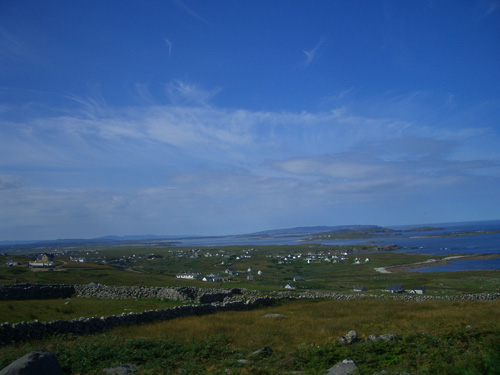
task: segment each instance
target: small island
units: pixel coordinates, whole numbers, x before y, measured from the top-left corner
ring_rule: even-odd
[[[464,236],[479,235],[492,234],[496,234],[500,233],[500,230],[492,230],[490,231],[484,231],[466,232],[462,232],[446,233],[433,235],[421,236],[413,236],[409,238],[430,238],[451,237],[457,237]]]

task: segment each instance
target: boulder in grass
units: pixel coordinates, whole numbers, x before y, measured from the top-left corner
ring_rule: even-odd
[[[63,375],[63,372],[57,359],[53,354],[47,351],[33,351],[18,359],[0,371],[0,375],[44,375],[48,374],[55,375]]]
[[[282,314],[270,313],[263,316],[265,318],[286,318],[286,316]]]
[[[357,341],[358,336],[356,331],[352,330],[350,331],[349,331],[345,337],[346,341],[347,344],[351,344]]]
[[[398,339],[398,336],[394,334],[384,334],[379,336],[374,334],[373,334],[368,337],[367,341],[393,341]]]
[[[358,336],[356,331],[352,330],[345,335],[346,336],[341,336],[337,338],[337,341],[342,344],[345,345],[349,345],[354,343],[358,341]]]
[[[359,375],[359,370],[354,361],[352,360],[346,359],[327,370],[328,371],[324,374],[327,375]]]
[[[258,356],[268,356],[272,354],[273,353],[273,349],[268,346],[266,346],[252,353],[252,355],[253,357]]]
[[[394,334],[384,334],[380,336],[379,335],[379,339],[385,341],[390,341],[397,340],[398,338],[398,336]]]

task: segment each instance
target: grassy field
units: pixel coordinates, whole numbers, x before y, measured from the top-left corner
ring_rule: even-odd
[[[500,325],[498,318],[500,311],[500,301],[480,302],[452,302],[434,301],[414,303],[400,301],[363,299],[337,301],[327,300],[284,302],[276,306],[247,312],[230,312],[200,317],[191,317],[131,327],[121,327],[103,334],[79,337],[66,336],[0,348],[0,368],[33,349],[45,349],[55,353],[67,374],[100,374],[104,368],[127,362],[138,366],[138,374],[226,374],[229,368],[230,374],[285,374],[295,370],[308,374],[323,374],[329,367],[346,358],[353,358],[363,374],[371,374],[381,370],[422,374],[494,374],[500,372]],[[396,342],[362,342],[347,346],[338,345],[335,338],[355,329],[362,338],[375,334],[393,333],[400,337]],[[273,355],[253,357],[251,353],[267,345],[273,349]],[[283,314],[283,318],[265,318],[268,313]],[[250,363],[240,364],[240,359],[248,359]]]
[[[429,294],[446,294],[464,292],[497,292],[500,287],[500,271],[477,271],[442,273],[424,273],[412,272],[384,274],[377,272],[374,268],[409,264],[444,257],[418,254],[410,254],[394,252],[356,252],[370,246],[347,247],[321,246],[313,245],[277,246],[267,246],[251,252],[249,258],[241,257],[247,253],[248,247],[241,247],[208,248],[200,250],[198,258],[190,258],[190,249],[177,248],[147,249],[137,247],[99,248],[99,258],[106,258],[107,264],[102,264],[100,260],[83,264],[69,261],[69,256],[56,258],[56,270],[34,272],[27,267],[0,267],[0,283],[7,284],[16,282],[84,284],[92,282],[110,285],[189,286],[208,287],[215,286],[200,280],[182,280],[175,277],[178,272],[185,271],[195,272],[203,275],[212,273],[227,277],[225,270],[230,268],[239,274],[220,286],[229,288],[237,287],[269,291],[278,290],[288,282],[299,289],[342,292],[351,290],[356,286],[366,286],[370,292],[376,292],[392,284],[401,284],[407,288],[417,285],[426,287]],[[307,253],[326,254],[340,253],[349,250],[346,260],[339,263],[329,263],[320,259],[313,259],[313,264],[307,264],[306,258]],[[284,254],[293,255],[303,254],[301,258],[285,261],[275,256]],[[357,265],[353,264],[355,257],[369,258],[370,262]],[[247,280],[248,268],[252,268],[254,280]],[[294,276],[304,277],[304,282],[293,283]],[[89,251],[83,250],[74,253],[79,256],[84,255]],[[26,264],[29,258],[20,257],[19,262]],[[0,264],[4,264],[7,258],[0,256]],[[258,269],[262,271],[262,275],[257,274]],[[154,253],[154,258],[148,259]],[[122,262],[117,265],[112,262]]]
[[[346,358],[354,358],[363,375],[382,370],[420,374],[500,374],[500,301],[480,302],[461,302],[431,301],[415,303],[384,299],[356,299],[352,300],[317,300],[284,302],[273,307],[246,312],[230,312],[115,329],[104,334],[77,337],[63,336],[13,345],[0,348],[0,368],[33,349],[48,349],[57,356],[67,374],[100,374],[104,368],[130,362],[138,366],[138,374],[286,374],[296,370],[307,374],[323,374],[329,367]],[[379,273],[374,268],[411,264],[444,257],[393,252],[362,252],[371,246],[341,247],[301,244],[294,246],[267,246],[256,249],[240,246],[196,250],[179,248],[144,248],[139,246],[111,247],[72,250],[71,255],[93,257],[93,262],[79,263],[69,261],[69,254],[56,258],[56,269],[36,272],[25,266],[30,257],[15,257],[22,267],[0,267],[0,283],[28,282],[46,284],[85,284],[91,282],[113,285],[180,286],[246,288],[267,292],[282,291],[282,286],[290,282],[299,292],[305,290],[351,293],[354,286],[365,286],[370,294],[380,294],[385,287],[392,284],[401,284],[407,288],[418,285],[426,287],[429,295],[439,296],[473,292],[500,292],[500,271],[481,271],[422,273],[415,272]],[[172,307],[176,302],[152,300],[102,300],[74,298],[58,300],[1,301],[0,321],[14,322],[37,319],[41,321],[108,315]],[[355,329],[362,338],[375,334],[394,333],[400,337],[396,342],[363,342],[343,347],[334,339]],[[240,274],[222,283],[209,283],[198,280],[182,280],[175,277],[180,271],[226,275],[224,271],[229,267]],[[268,345],[274,350],[272,356],[252,357],[251,352]],[[320,256],[345,253],[346,259],[340,263],[326,262]],[[263,318],[268,313],[283,314],[284,318]],[[254,281],[246,280],[250,266],[253,270]],[[357,257],[371,260],[357,265],[353,263]],[[305,259],[312,254],[317,255],[309,265]],[[303,276],[304,282],[292,282],[295,276]],[[249,359],[249,363],[240,363],[240,359]],[[0,256],[3,265],[8,258]]]
[[[69,320],[81,317],[97,317],[113,315],[118,315],[123,313],[138,312],[149,310],[170,308],[182,304],[179,302],[166,300],[144,299],[107,300],[90,298],[69,298],[65,299],[30,300],[10,301],[4,301],[0,302],[2,307],[0,310],[0,322],[7,322],[11,324],[26,321],[37,320],[41,322],[46,322],[56,320]]]

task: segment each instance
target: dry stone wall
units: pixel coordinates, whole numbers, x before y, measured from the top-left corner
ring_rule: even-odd
[[[465,294],[449,296],[402,295],[347,294],[307,292],[276,292],[273,297],[263,296],[259,292],[243,289],[205,289],[190,287],[182,287],[172,288],[136,286],[72,285],[46,285],[19,284],[15,285],[0,285],[0,300],[38,299],[49,298],[67,298],[75,295],[81,297],[112,299],[148,298],[180,300],[180,301],[200,303],[180,306],[169,309],[147,311],[140,313],[128,313],[99,318],[95,317],[89,318],[84,317],[71,320],[58,320],[50,322],[42,322],[34,321],[11,324],[5,323],[0,325],[0,346],[20,341],[38,339],[56,334],[70,334],[79,335],[103,332],[118,326],[139,324],[155,321],[168,320],[187,316],[212,314],[218,312],[248,310],[264,306],[269,306],[280,300],[309,299],[327,298],[340,300],[365,298],[386,299],[397,299],[409,302],[421,302],[431,300],[456,301],[460,300],[471,301],[500,299],[500,293],[489,293]]]
[[[240,294],[253,294],[252,292],[241,289],[206,289],[191,287],[158,287],[136,286],[110,286],[98,284],[86,285],[66,285],[62,284],[52,285],[26,284],[16,284],[12,285],[0,285],[0,300],[46,299],[64,298],[68,298],[74,295],[81,297],[104,299],[130,299],[141,298],[163,299],[204,303],[220,302],[229,297]]]
[[[64,285],[66,284],[54,285],[28,284],[15,284],[11,285],[0,285],[0,300],[14,300],[37,299],[48,299],[67,298],[75,294],[75,289],[73,285]]]
[[[94,333],[104,332],[115,327],[140,324],[155,321],[163,321],[181,317],[206,315],[224,311],[238,311],[249,310],[264,306],[269,306],[275,303],[278,299],[269,297],[255,298],[252,297],[245,300],[232,300],[227,302],[196,305],[185,305],[167,309],[146,311],[141,313],[131,313],[119,315],[113,315],[105,317],[81,318],[70,320],[58,320],[50,322],[41,322],[37,321],[23,322],[12,324],[5,323],[0,326],[0,346],[20,341],[24,341],[34,339],[40,339],[51,335],[60,334],[67,334],[82,335]]]
[[[275,294],[276,297],[281,298],[306,299],[335,299],[339,300],[350,299],[368,298],[375,299],[392,299],[403,300],[409,302],[420,302],[433,300],[446,301],[477,301],[481,300],[488,301],[500,299],[500,293],[472,293],[443,296],[436,296],[409,294],[381,294],[359,293],[348,294],[340,293],[303,292],[295,293],[286,291],[288,292],[279,292]]]

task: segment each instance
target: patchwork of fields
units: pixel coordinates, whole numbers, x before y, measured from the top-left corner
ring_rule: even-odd
[[[281,302],[274,306],[251,311],[224,312],[206,316],[180,318],[168,321],[116,328],[105,333],[86,336],[58,336],[0,347],[1,367],[34,349],[45,349],[55,353],[65,372],[85,374],[102,373],[102,369],[121,363],[133,363],[139,374],[178,373],[284,374],[294,371],[307,374],[322,374],[331,366],[345,358],[354,358],[362,374],[371,374],[381,370],[415,373],[493,373],[499,368],[500,328],[497,318],[500,312],[500,301],[439,301],[409,302],[399,299],[358,298],[341,300],[322,299]],[[269,246],[256,248],[240,246],[196,249],[182,248],[143,248],[139,246],[82,248],[57,252],[54,268],[35,271],[26,265],[34,256],[1,257],[0,262],[14,261],[18,266],[0,267],[0,283],[81,284],[164,286],[193,286],[205,288],[245,288],[269,295],[286,291],[292,294],[309,292],[385,295],[385,286],[399,284],[408,289],[416,285],[424,287],[428,296],[456,296],[466,293],[497,293],[500,289],[500,271],[474,271],[441,273],[377,272],[377,268],[401,267],[433,259],[439,262],[444,257],[373,250],[369,245],[348,247],[303,244],[292,246]],[[119,314],[174,307],[182,302],[153,299],[105,300],[73,297],[69,299],[2,301],[0,320],[14,322],[33,320],[46,321]],[[335,339],[354,329],[361,338],[389,333],[399,336],[395,342],[361,342],[345,347]],[[266,346],[273,348],[273,355],[248,359],[252,352]],[[199,274],[198,278],[189,280],[176,277],[181,271]],[[217,282],[201,281],[205,275],[220,275],[222,280]],[[353,291],[356,286],[364,286],[368,291],[357,293]],[[85,263],[73,261],[84,257]],[[262,318],[270,314],[276,318]]]

